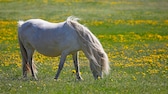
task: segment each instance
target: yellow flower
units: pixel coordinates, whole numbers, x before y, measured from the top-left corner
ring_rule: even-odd
[[[76,70],[72,70],[72,73],[75,74],[76,74]]]
[[[142,74],[144,78],[146,75],[143,71]]]
[[[133,80],[136,81],[138,79],[134,76],[132,76]]]

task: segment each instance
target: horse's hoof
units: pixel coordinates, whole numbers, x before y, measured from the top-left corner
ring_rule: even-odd
[[[34,78],[35,81],[38,81],[38,78]]]
[[[38,78],[33,77],[29,80],[38,81]]]
[[[22,77],[23,82],[24,81],[28,80],[28,78],[26,77]]]
[[[54,81],[60,81],[60,79],[58,79],[54,78]]]
[[[83,81],[84,80],[81,76],[80,78],[75,79],[78,81]]]

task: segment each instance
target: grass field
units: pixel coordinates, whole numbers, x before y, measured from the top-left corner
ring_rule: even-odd
[[[0,94],[65,94],[104,94],[168,94],[168,11],[168,1],[164,0],[93,0],[42,0],[0,0]],[[60,81],[54,81],[55,74],[58,67],[59,57],[54,58],[42,56],[36,52],[33,59],[38,67],[38,81],[31,80],[31,76],[26,80],[22,80],[21,69],[21,60],[20,51],[17,38],[17,20],[26,20],[32,18],[41,18],[53,22],[58,22],[66,20],[67,17],[72,15],[76,16],[82,19],[79,23],[85,24],[99,39],[108,55],[111,68],[110,74],[99,80],[94,80],[90,70],[88,61],[81,51],[79,57],[82,77],[84,78],[84,81],[76,81],[75,79],[74,68],[71,56],[68,56],[63,69],[60,75]]]

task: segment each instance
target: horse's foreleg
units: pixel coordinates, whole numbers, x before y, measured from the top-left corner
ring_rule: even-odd
[[[83,80],[83,79],[80,74],[80,71],[78,59],[78,52],[77,52],[73,54],[73,58],[74,64],[76,71],[76,76],[77,80]]]
[[[63,68],[66,57],[68,54],[67,52],[62,52],[60,61],[58,70],[57,71],[56,75],[54,79],[56,79],[57,80],[62,69]]]

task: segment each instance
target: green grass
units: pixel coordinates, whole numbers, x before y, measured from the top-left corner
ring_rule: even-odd
[[[45,0],[41,1],[37,0],[21,0],[17,1],[9,0],[0,0],[0,93],[5,94],[24,94],[28,93],[33,94],[63,94],[61,93],[70,94],[96,94],[94,93],[103,94],[142,94],[146,93],[153,94],[168,94],[168,36],[168,1],[164,0],[118,0],[110,1],[76,0],[71,1],[53,0]],[[72,72],[74,68],[71,56],[68,56],[58,81],[54,81],[54,77],[58,66],[59,57],[55,58],[47,57],[43,56],[36,52],[33,59],[38,67],[38,76],[39,80],[37,81],[32,80],[30,74],[27,80],[22,80],[21,69],[21,60],[20,51],[17,39],[17,20],[25,20],[33,18],[41,18],[49,21],[56,22],[64,21],[67,17],[72,15],[76,16],[82,19],[79,23],[85,24],[99,39],[108,55],[111,68],[110,74],[99,80],[94,80],[90,70],[88,61],[81,51],[79,57],[82,77],[84,78],[84,81],[76,81],[75,76]]]

